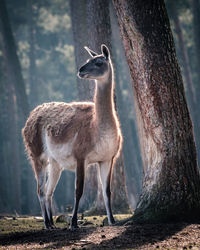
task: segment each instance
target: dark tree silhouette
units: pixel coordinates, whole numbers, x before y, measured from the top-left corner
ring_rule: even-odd
[[[195,138],[200,138],[199,118],[198,115],[198,104],[197,100],[198,92],[195,88],[192,77],[192,73],[191,71],[189,57],[188,55],[186,46],[184,41],[182,28],[178,13],[177,7],[174,1],[170,1],[170,8],[177,38],[179,48],[181,52],[181,56],[183,68],[183,71],[187,88],[187,94],[190,111],[192,118],[194,126],[194,130]],[[200,148],[200,141],[196,140],[197,149],[198,148]],[[200,152],[197,151],[198,158],[200,161]]]
[[[28,106],[27,97],[25,92],[25,88],[23,80],[21,73],[21,69],[17,55],[15,43],[12,32],[5,3],[3,0],[0,3],[0,21],[1,45],[4,59],[5,75],[7,86],[6,85],[7,105],[7,113],[4,123],[8,122],[7,123],[7,128],[4,127],[4,131],[7,135],[6,139],[6,143],[2,145],[4,148],[5,156],[8,166],[6,166],[6,162],[2,160],[2,166],[8,167],[7,177],[12,180],[9,185],[9,191],[12,195],[12,197],[7,197],[5,203],[10,201],[10,212],[14,212],[14,208],[17,212],[21,212],[21,180],[20,157],[19,152],[20,146],[19,142],[18,125],[18,112],[19,108],[22,112],[21,113],[22,120],[25,119],[28,112]]]
[[[75,46],[75,54],[77,67],[80,67],[80,62],[83,58],[82,54],[85,53],[82,46],[87,45],[93,50],[98,53],[100,52],[101,44],[105,44],[111,49],[111,32],[110,21],[109,6],[109,2],[105,0],[100,0],[96,1],[91,0],[87,1],[82,1],[78,7],[75,1],[71,1],[71,10],[73,31]],[[116,190],[116,184],[121,191],[113,195],[113,208],[115,207],[124,211],[128,209],[128,203],[125,188],[124,168],[123,161],[123,156],[117,162],[114,170],[113,187],[112,191]],[[81,206],[89,192],[89,197],[94,197],[95,188],[91,189],[91,186],[98,186],[97,198],[95,198],[94,204],[89,213],[105,213],[105,207],[101,190],[101,184],[97,182],[96,175],[97,175],[96,168],[92,167],[94,168],[89,169],[87,179],[85,186],[85,195],[83,195],[83,201],[81,201],[80,206]],[[87,98],[91,100],[93,97],[94,89],[95,85],[94,81],[84,83],[82,79],[80,83],[78,80],[78,85],[85,85],[84,88],[78,86],[78,88],[83,88],[79,90],[79,97],[83,100]],[[122,203],[124,206],[123,208]]]
[[[6,6],[4,0],[0,1],[0,12],[1,30],[2,36],[3,50],[4,56],[6,60],[6,64],[9,78],[13,85],[16,91],[18,105],[22,111],[24,118],[24,122],[29,112],[29,107],[27,97],[25,90],[25,86],[22,75],[21,71],[21,67],[19,61],[16,50],[16,47],[9,20],[7,11]]]

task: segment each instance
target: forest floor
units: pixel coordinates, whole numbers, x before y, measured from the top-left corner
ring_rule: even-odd
[[[51,230],[44,230],[41,217],[23,217],[5,216],[0,216],[0,249],[114,249],[200,249],[200,224],[187,224],[183,223],[171,224],[136,224],[120,226],[107,226],[107,221],[104,216],[94,216],[86,217],[80,216],[79,222],[80,224],[80,228],[73,231],[70,230],[68,225],[69,217],[63,215],[55,218],[57,229]],[[116,215],[116,220],[121,220],[131,216],[129,215]]]

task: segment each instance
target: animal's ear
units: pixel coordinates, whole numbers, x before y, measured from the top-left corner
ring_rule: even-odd
[[[101,46],[101,51],[103,55],[106,59],[109,59],[110,57],[110,52],[107,46],[103,44]]]
[[[84,46],[84,47],[90,55],[92,57],[98,56],[97,55],[97,53],[93,51],[86,46]]]

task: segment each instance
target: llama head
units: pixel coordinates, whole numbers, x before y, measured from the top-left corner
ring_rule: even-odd
[[[106,45],[102,44],[101,46],[101,50],[102,54],[99,55],[87,47],[84,47],[88,52],[92,58],[88,60],[87,61],[79,70],[78,75],[81,78],[85,79],[98,80],[102,80],[107,77],[108,74],[110,70],[110,54],[109,50]]]

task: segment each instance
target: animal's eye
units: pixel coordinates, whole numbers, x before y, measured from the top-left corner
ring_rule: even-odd
[[[96,62],[95,65],[99,67],[102,66],[103,62]]]

